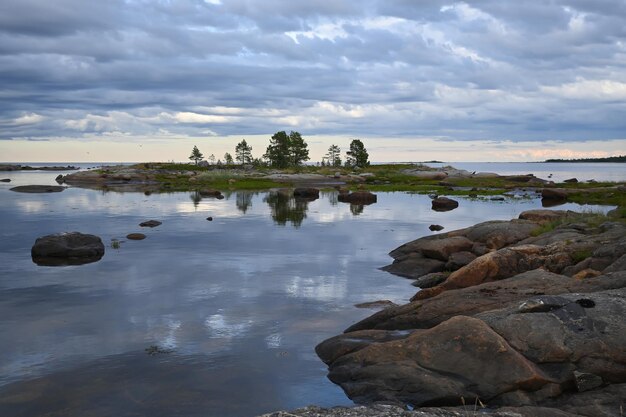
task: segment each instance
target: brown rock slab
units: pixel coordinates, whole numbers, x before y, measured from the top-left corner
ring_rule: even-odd
[[[146,238],[146,235],[141,233],[131,233],[127,235],[126,234],[126,238],[130,240],[142,240]]]
[[[458,201],[445,197],[437,197],[432,200],[432,210],[437,211],[449,211],[457,208],[459,204]]]
[[[162,222],[155,220],[147,220],[149,221],[145,221],[139,224],[140,227],[149,227],[151,228],[156,227],[162,224]]]
[[[346,194],[340,193],[338,197],[338,201],[352,204],[365,205],[372,204],[377,202],[377,196],[371,192],[365,191],[358,191]]]
[[[31,193],[49,193],[60,192],[64,191],[66,187],[61,186],[43,185],[27,185],[23,186],[17,186],[9,189],[14,192]]]
[[[64,233],[49,235],[38,238],[31,249],[31,255],[34,262],[39,265],[48,266],[79,265],[94,262],[100,260],[106,251],[100,237],[94,235],[77,232]]]

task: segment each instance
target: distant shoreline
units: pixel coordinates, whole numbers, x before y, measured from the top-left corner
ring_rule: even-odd
[[[550,163],[555,163],[559,162],[570,163],[594,163],[609,162],[626,163],[626,155],[622,155],[620,156],[609,157],[601,158],[591,158],[569,159],[548,159],[543,162]]]

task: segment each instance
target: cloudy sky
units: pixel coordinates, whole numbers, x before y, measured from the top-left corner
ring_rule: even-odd
[[[532,0],[513,2],[490,0],[464,2],[425,0],[106,0],[3,0],[0,4],[0,161],[100,161],[185,160],[195,143],[205,155],[213,153],[219,158],[244,137],[252,143],[254,156],[262,155],[270,135],[279,130],[298,130],[309,143],[313,159],[318,160],[331,142],[346,148],[352,138],[362,138],[374,161],[441,159],[447,161],[526,161],[557,157],[602,156],[626,152],[626,3],[622,0]]]

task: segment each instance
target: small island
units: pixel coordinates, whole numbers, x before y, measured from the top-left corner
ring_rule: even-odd
[[[571,163],[604,163],[608,162],[613,163],[626,163],[626,155],[622,155],[618,156],[607,157],[597,158],[590,158],[568,159],[548,159],[543,162],[550,163],[556,163],[560,162]]]

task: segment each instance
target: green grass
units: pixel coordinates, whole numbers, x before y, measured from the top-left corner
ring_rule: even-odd
[[[590,228],[595,228],[608,221],[615,220],[615,218],[611,218],[606,215],[605,214],[591,211],[584,211],[581,213],[574,213],[564,216],[559,219],[546,223],[535,229],[531,232],[531,236],[539,236],[554,230],[560,226],[571,223],[583,223]],[[617,219],[626,222],[626,218]]]
[[[570,256],[575,265],[576,264],[592,256],[592,252],[589,250],[580,250],[572,253]]]

